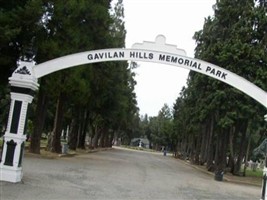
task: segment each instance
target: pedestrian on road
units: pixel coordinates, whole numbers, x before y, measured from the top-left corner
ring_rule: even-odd
[[[164,147],[163,151],[163,155],[166,156],[167,152],[166,147]]]

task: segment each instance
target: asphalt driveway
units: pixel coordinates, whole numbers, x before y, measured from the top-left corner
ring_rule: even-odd
[[[75,199],[141,199],[177,199],[182,200],[203,199],[228,199],[226,200],[236,199],[245,200],[260,199],[261,188],[253,186],[235,184],[227,182],[219,182],[214,180],[211,176],[194,169],[190,166],[186,165],[181,161],[158,154],[145,153],[120,149],[111,149],[113,150],[78,155],[74,157],[65,157],[54,159],[48,159],[26,156],[23,165],[24,174],[23,181],[15,184],[4,182],[0,182],[0,200],[12,199],[29,200],[37,200],[44,199],[48,200]]]

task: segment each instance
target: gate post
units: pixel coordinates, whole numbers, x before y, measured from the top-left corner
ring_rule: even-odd
[[[22,170],[22,161],[24,154],[24,149],[26,137],[27,113],[28,108],[28,104],[32,102],[34,94],[34,91],[38,89],[39,85],[35,77],[32,69],[34,65],[34,62],[29,62],[21,61],[19,66],[13,73],[9,80],[11,87],[11,101],[8,120],[6,131],[4,137],[3,145],[2,160],[0,160],[0,180],[3,181],[13,182],[13,183],[21,181],[23,175]]]

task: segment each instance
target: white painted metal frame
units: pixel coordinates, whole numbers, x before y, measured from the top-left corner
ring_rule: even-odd
[[[180,67],[198,72],[219,80],[232,86],[243,92],[253,98],[267,108],[267,93],[263,90],[242,77],[238,76],[238,75],[220,67],[198,59],[187,57],[185,51],[177,48],[173,45],[165,44],[165,37],[161,35],[158,35],[155,42],[147,42],[134,44],[132,49],[105,49],[83,52],[65,56],[52,60],[33,66],[32,70],[36,78],[38,78],[60,70],[80,65],[92,63],[111,61],[135,61],[152,62]],[[189,63],[196,63],[195,66],[190,66],[185,64],[185,60],[189,61]],[[93,58],[98,57],[95,59],[88,59],[90,54]],[[120,52],[124,56],[119,56]],[[131,56],[135,53],[135,57]],[[152,58],[148,58],[150,54]]]

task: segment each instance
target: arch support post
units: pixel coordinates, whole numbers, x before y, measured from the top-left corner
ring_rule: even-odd
[[[27,114],[28,106],[32,101],[35,92],[39,86],[31,68],[34,66],[34,62],[29,62],[21,61],[19,67],[17,68],[9,79],[9,81],[11,88],[11,101],[8,120],[7,127],[4,137],[3,145],[2,158],[0,162],[0,180],[3,181],[14,182],[12,183],[20,182],[23,176],[22,167],[22,162],[24,154],[24,149],[26,137]]]

